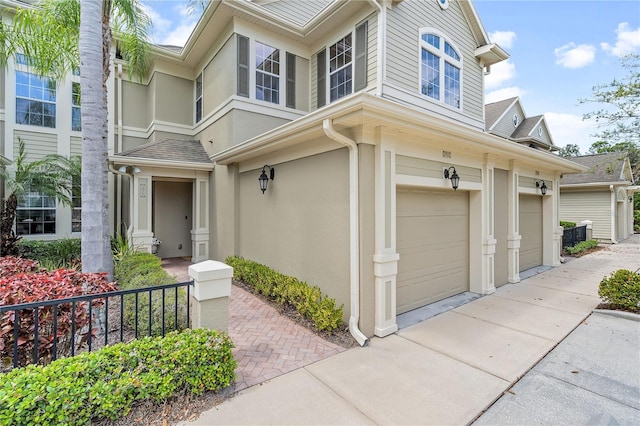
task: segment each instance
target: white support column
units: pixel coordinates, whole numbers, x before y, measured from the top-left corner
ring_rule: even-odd
[[[192,246],[192,262],[200,262],[209,259],[209,181],[208,177],[199,177],[193,181],[193,222],[191,234]]]
[[[396,232],[395,228],[396,216],[395,150],[393,144],[383,140],[383,135],[378,131],[375,152],[375,252],[373,258],[374,265],[375,295],[375,318],[374,335],[383,337],[393,333],[398,329],[396,321],[396,279],[399,256],[396,251]]]
[[[228,330],[229,306],[229,299],[231,288],[231,282],[233,275],[233,267],[217,261],[208,260],[203,262],[189,266],[188,271],[190,278],[194,280],[194,286],[191,303],[192,303],[192,328],[207,328],[227,332]]]
[[[508,262],[508,283],[515,283],[520,282],[519,269],[519,253],[521,236],[519,233],[519,195],[518,188],[519,176],[516,170],[515,160],[510,162],[510,168],[508,172],[508,236],[507,240]]]
[[[546,248],[543,241],[543,264],[551,266],[558,266],[561,264],[560,259],[562,251],[562,245],[563,229],[559,224],[559,186],[559,178],[556,177],[552,180],[551,187],[552,185],[550,197],[543,197],[543,234],[547,235],[548,228],[552,236],[550,249]],[[549,223],[548,227],[545,226],[548,217]]]
[[[483,171],[482,208],[483,213],[482,248],[482,255],[483,259],[482,266],[482,279],[481,294],[490,294],[495,292],[495,270],[494,265],[497,240],[495,239],[494,190],[494,162],[487,153],[484,159]]]
[[[132,244],[135,249],[142,251],[151,252],[152,241],[153,237],[152,227],[152,177],[148,175],[134,175],[133,202],[133,223],[134,227],[132,235]]]

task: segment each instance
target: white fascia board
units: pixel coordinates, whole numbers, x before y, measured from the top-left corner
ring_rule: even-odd
[[[569,189],[576,188],[595,188],[597,187],[608,188],[611,186],[623,186],[628,185],[632,182],[626,181],[619,181],[617,182],[596,182],[586,183],[564,184],[559,184],[560,188],[565,188]]]
[[[508,59],[510,55],[498,45],[494,43],[478,47],[474,52],[476,58],[481,61],[482,65],[486,67],[503,61]]]
[[[114,155],[109,157],[109,162],[114,164],[120,165],[143,166],[163,168],[182,169],[212,171],[214,168],[214,163],[210,164],[193,162],[175,161],[151,159],[136,157],[129,157]]]

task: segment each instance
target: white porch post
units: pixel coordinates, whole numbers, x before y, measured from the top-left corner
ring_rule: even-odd
[[[518,188],[519,176],[516,170],[515,161],[511,160],[508,175],[508,236],[507,240],[508,262],[508,283],[515,283],[520,282],[519,269],[519,253],[521,236],[519,233],[519,195]]]
[[[133,175],[134,186],[133,191],[133,224],[132,243],[133,247],[140,251],[144,251],[151,252],[153,234],[151,226],[152,226],[152,177],[147,175]]]
[[[495,237],[494,194],[494,162],[489,155],[485,155],[483,169],[483,190],[482,188],[483,195],[482,199],[483,207],[483,235],[482,239],[483,243],[482,254],[483,259],[482,266],[482,281],[481,294],[490,294],[495,292],[495,275],[494,264],[497,241]]]
[[[552,193],[548,200],[549,206],[543,201],[543,220],[548,217],[550,218],[550,222],[549,227],[552,231],[551,250],[544,250],[544,252],[549,254],[550,258],[547,258],[545,254],[544,265],[557,266],[561,264],[560,259],[562,251],[562,245],[563,229],[559,224],[559,198],[560,194],[559,183],[559,179],[556,175],[552,181],[551,186]],[[548,227],[545,227],[543,232],[546,236]]]
[[[209,259],[209,182],[208,177],[199,177],[194,180],[193,187],[193,224],[191,233],[192,245],[192,262],[196,263],[204,261]]]

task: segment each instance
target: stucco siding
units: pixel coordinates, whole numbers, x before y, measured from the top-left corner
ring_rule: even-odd
[[[24,142],[25,146],[26,158],[28,162],[41,159],[50,154],[57,154],[58,150],[57,145],[57,135],[48,133],[40,133],[24,131],[14,131],[14,152],[17,156],[20,141]]]
[[[396,155],[396,174],[443,179],[443,170],[452,164],[401,155]],[[457,165],[459,166],[455,166],[460,178],[467,182],[482,183],[481,169]]]
[[[152,112],[151,107],[153,106],[149,102],[149,88],[145,85],[127,81],[122,81],[122,95],[123,125],[128,126],[146,129],[149,125]]]
[[[441,10],[435,1],[406,0],[397,4],[388,13],[387,24],[387,80],[395,85],[419,96],[419,74],[420,66],[419,43],[419,29],[425,27],[430,27],[441,31],[456,47],[463,58],[462,81],[462,110],[465,114],[477,119],[483,120],[482,70],[473,54],[477,47],[476,42],[460,7],[457,2],[451,2],[447,10]]]
[[[592,235],[594,239],[611,240],[611,195],[608,188],[597,191],[574,191],[561,190],[560,199],[560,220],[565,221],[572,221],[578,224],[582,221],[589,220],[593,222]]]
[[[236,93],[237,67],[236,37],[230,37],[210,62],[206,66],[203,72],[203,118],[219,107],[221,103],[232,96]],[[193,105],[189,110],[194,111]],[[195,92],[192,92],[192,100],[193,98]]]
[[[302,1],[298,0],[281,0],[262,4],[262,7],[298,25],[303,25],[309,21],[323,9],[330,4],[334,0],[306,0]]]
[[[293,276],[320,287],[323,292],[336,299],[338,305],[344,304],[345,319],[348,319],[349,303],[349,197],[348,152],[347,148],[275,165],[275,180],[270,182],[265,195],[260,192],[258,184],[260,169],[240,173],[239,180],[238,224],[239,236],[238,255],[267,265],[285,274]]]
[[[155,119],[162,121],[188,125],[193,124],[194,118],[194,85],[193,81],[161,73],[155,73]]]
[[[5,107],[5,83],[6,85],[5,72],[6,72],[4,68],[0,68],[0,109],[4,109]]]

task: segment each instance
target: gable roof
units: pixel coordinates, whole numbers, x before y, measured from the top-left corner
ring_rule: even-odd
[[[564,175],[560,181],[560,185],[596,184],[600,183],[604,184],[619,183],[631,183],[624,176],[625,167],[628,163],[628,158],[626,153],[620,152],[615,152],[611,153],[599,154],[573,157],[569,160],[588,167],[588,171],[581,173]]]
[[[117,157],[135,158],[173,162],[212,164],[206,152],[199,141],[192,140],[166,139],[160,141],[148,143],[124,152],[118,153]]]
[[[507,99],[491,103],[485,105],[485,130],[487,131],[492,130],[495,126],[509,109],[517,102],[519,102],[519,97],[513,97]]]

